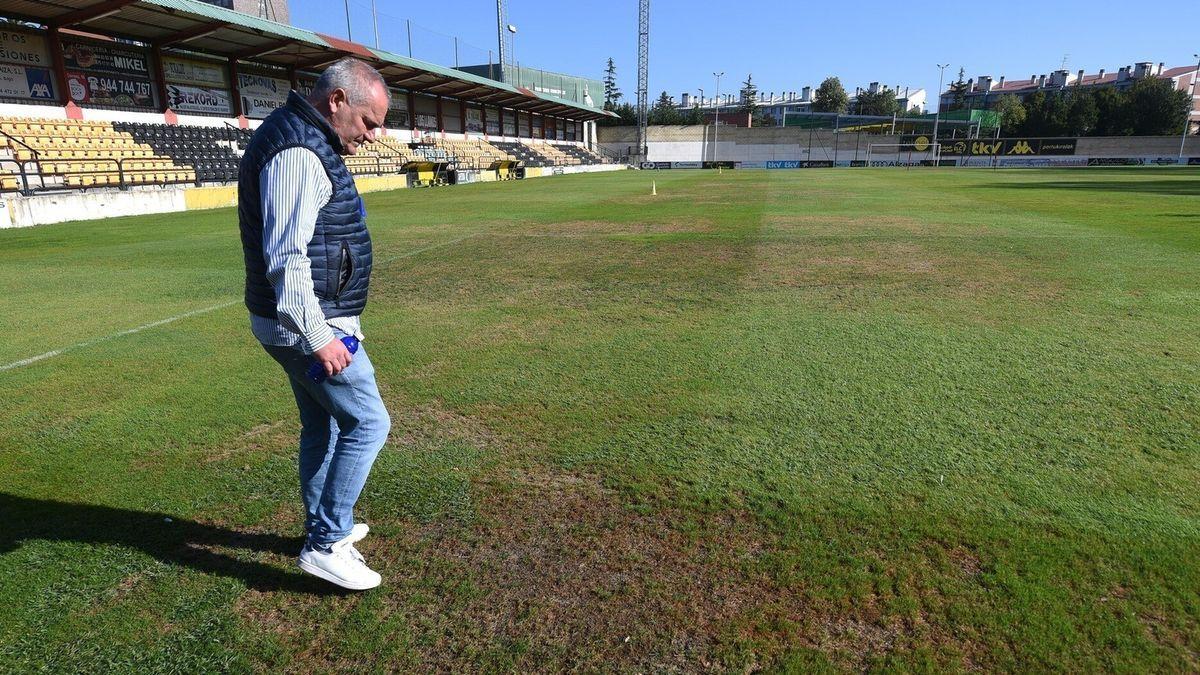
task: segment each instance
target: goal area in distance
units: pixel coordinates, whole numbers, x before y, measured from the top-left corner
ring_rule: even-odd
[[[913,142],[905,143],[872,143],[867,145],[866,166],[884,165],[889,166],[940,166],[942,144],[931,142],[922,137]]]

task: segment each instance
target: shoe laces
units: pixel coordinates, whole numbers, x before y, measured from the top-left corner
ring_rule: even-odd
[[[357,549],[352,545],[347,544],[347,545],[335,547],[335,549],[338,554],[352,562],[356,562],[365,567],[366,565],[365,559]]]

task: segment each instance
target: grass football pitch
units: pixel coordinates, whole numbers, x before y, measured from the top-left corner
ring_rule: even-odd
[[[394,426],[358,507],[373,534],[359,546],[385,585],[363,594],[339,593],[295,569],[301,529],[295,460],[296,410],[281,371],[254,342],[240,298],[242,265],[234,210],[135,217],[0,232],[0,671],[343,671],[1052,670],[1197,671],[1200,657],[1200,175],[1186,169],[1002,171],[866,170],[618,173],[367,195],[377,265],[363,327]]]

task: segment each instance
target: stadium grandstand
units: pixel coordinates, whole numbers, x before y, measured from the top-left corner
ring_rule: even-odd
[[[242,150],[259,122],[284,103],[290,90],[309,93],[323,67],[347,55],[361,58],[377,68],[391,87],[392,100],[383,137],[346,162],[357,176],[388,178],[386,188],[499,180],[618,167],[597,150],[595,121],[612,114],[580,100],[498,81],[473,73],[444,67],[196,0],[0,0],[0,186],[12,202],[53,192],[59,199],[71,191],[89,194],[222,187],[231,195]]]

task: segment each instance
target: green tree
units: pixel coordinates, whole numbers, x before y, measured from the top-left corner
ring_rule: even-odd
[[[682,116],[678,110],[673,100],[666,91],[663,91],[651,109],[648,114],[648,123],[655,125],[677,125],[682,124]]]
[[[949,85],[947,92],[952,99],[946,109],[949,111],[961,110],[966,108],[966,96],[969,91],[969,87],[964,79],[965,73],[965,68],[960,68],[957,80]]]
[[[607,62],[603,81],[604,89],[604,109],[612,111],[616,109],[623,95],[617,86],[616,75],[616,69],[614,61],[610,56]]]
[[[1179,91],[1173,87],[1171,80],[1154,78],[1148,78],[1137,81],[1127,92],[1129,116],[1132,120],[1132,134],[1140,136],[1176,135],[1181,133],[1187,118],[1190,100],[1187,92]]]
[[[994,110],[999,114],[1002,133],[1016,133],[1023,127],[1027,115],[1025,106],[1017,96],[1010,94],[999,97],[994,106]]]
[[[756,110],[757,106],[758,90],[752,79],[752,74],[748,74],[747,79],[743,83],[742,89],[740,90],[739,107],[739,112],[748,113],[752,115]]]
[[[814,112],[834,113],[843,114],[848,110],[849,98],[839,79],[835,77],[828,77],[821,84],[815,92],[812,108]]]
[[[1070,104],[1069,97],[1061,93],[1037,91],[1028,98],[1025,103],[1026,113],[1026,121],[1021,131],[1023,135],[1047,137],[1068,135],[1069,131],[1069,122]]]
[[[707,123],[705,116],[697,103],[685,113],[682,114],[683,119],[681,124],[688,125],[703,125]]]
[[[1087,136],[1093,134],[1098,124],[1099,118],[1099,111],[1093,93],[1089,90],[1076,87],[1070,92],[1066,121],[1065,135],[1078,136]]]
[[[1114,87],[1104,87],[1097,90],[1093,96],[1097,109],[1097,124],[1093,134],[1097,136],[1123,136],[1132,134],[1132,120],[1129,116],[1129,108],[1126,94]]]
[[[635,106],[627,102],[615,105],[612,111],[616,113],[619,117],[615,118],[605,117],[597,122],[597,126],[603,126],[607,127],[616,126],[637,126],[637,112]]]
[[[886,87],[882,87],[875,92],[866,91],[860,92],[857,98],[856,107],[857,114],[864,115],[889,116],[900,113],[900,107],[896,96],[896,92]]]

